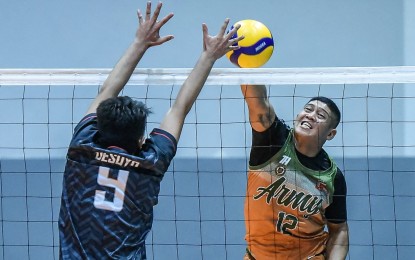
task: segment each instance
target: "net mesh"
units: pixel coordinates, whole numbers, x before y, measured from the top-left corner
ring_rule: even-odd
[[[287,69],[214,69],[186,120],[176,156],[162,182],[159,203],[156,207],[153,228],[147,239],[148,259],[241,259],[245,251],[243,206],[246,189],[246,174],[251,142],[251,131],[245,104],[238,84],[265,84],[271,101],[279,117],[291,125],[296,114],[309,98],[318,95],[330,97],[336,102],[343,114],[336,138],[326,143],[325,149],[334,159],[345,175],[348,187],[348,217],[350,240],[349,259],[410,259],[415,252],[415,217],[415,192],[413,188],[415,181],[415,142],[413,136],[415,128],[415,67],[384,67],[380,68],[309,68]],[[58,259],[58,219],[66,152],[74,128],[82,117],[110,71],[106,69],[41,70],[29,69],[12,70],[4,69],[0,71],[0,201],[1,205],[0,259]],[[144,101],[154,112],[148,120],[147,132],[157,127],[191,69],[162,69],[137,69],[122,94]]]

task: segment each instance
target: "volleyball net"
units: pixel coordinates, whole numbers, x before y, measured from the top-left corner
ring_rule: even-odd
[[[187,117],[179,144],[177,154],[163,180],[152,231],[147,239],[148,259],[241,259],[245,252],[245,230],[243,208],[246,190],[246,175],[251,143],[251,132],[246,105],[239,88],[239,84],[265,84],[270,99],[279,117],[291,126],[297,113],[310,98],[316,96],[329,96],[340,108],[342,116],[336,137],[325,144],[325,149],[334,159],[346,178],[348,189],[348,218],[350,241],[349,259],[410,259],[415,252],[415,168],[415,67],[378,67],[372,68],[227,69],[213,69],[201,94]],[[67,149],[74,128],[83,116],[109,73],[110,69],[0,69],[0,225],[0,259],[58,259],[59,244],[57,222],[59,213],[63,174]],[[122,93],[145,102],[153,111],[148,120],[147,133],[157,126],[174,100],[181,85],[191,69],[161,69],[137,69]]]

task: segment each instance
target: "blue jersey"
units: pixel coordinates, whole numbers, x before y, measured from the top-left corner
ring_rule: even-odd
[[[100,147],[97,141],[99,136],[95,114],[90,114],[83,118],[75,129],[74,135],[69,147],[64,175],[62,197],[59,221],[60,241],[60,259],[146,259],[145,246],[145,239],[152,226],[153,218],[153,208],[158,202],[160,183],[176,151],[177,143],[174,137],[167,132],[160,129],[154,129],[141,149],[135,155],[129,154],[119,147]]]

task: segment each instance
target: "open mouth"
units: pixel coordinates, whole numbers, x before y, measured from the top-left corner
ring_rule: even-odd
[[[306,121],[302,121],[304,122],[301,122],[301,126],[305,128],[312,129],[312,127],[310,123]]]

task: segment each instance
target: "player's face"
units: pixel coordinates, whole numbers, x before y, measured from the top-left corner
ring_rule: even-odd
[[[323,144],[327,140],[331,140],[337,132],[333,127],[333,118],[332,113],[328,106],[324,103],[317,100],[313,100],[305,105],[298,115],[295,121],[295,126],[294,124],[296,134],[302,136],[315,137],[317,142]]]

